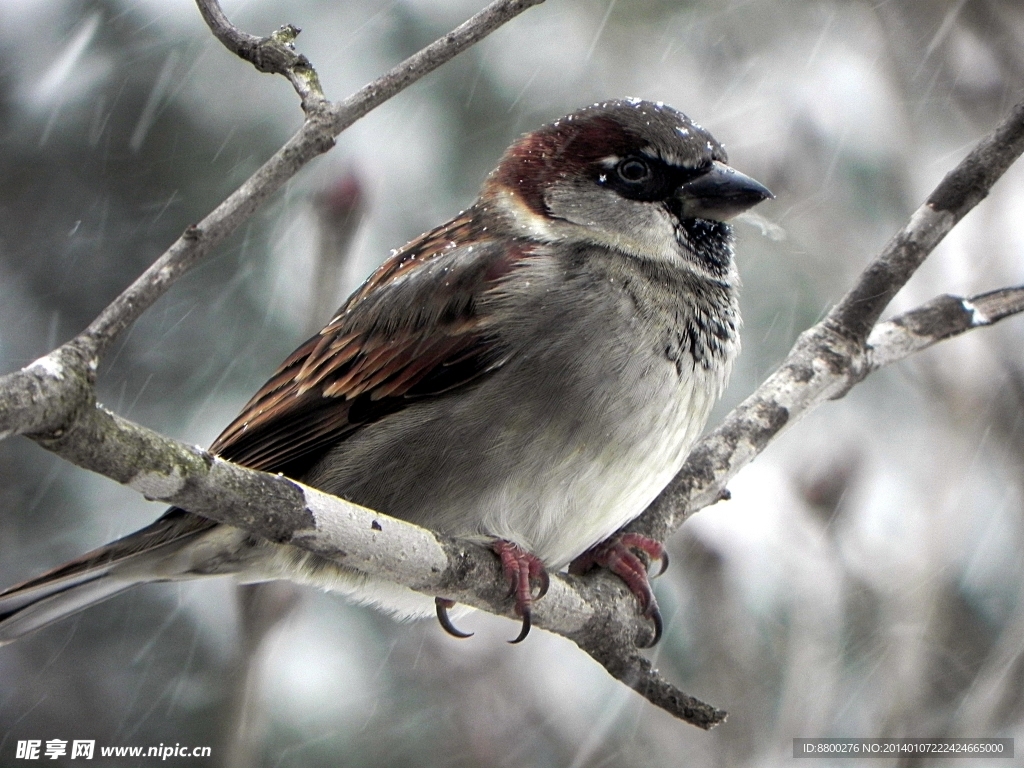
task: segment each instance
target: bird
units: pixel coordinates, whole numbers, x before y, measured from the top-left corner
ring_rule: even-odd
[[[542,598],[551,572],[583,573],[604,566],[624,579],[659,638],[663,627],[646,568],[658,558],[667,566],[661,543],[619,530],[643,511],[679,470],[727,382],[740,345],[734,234],[728,219],[773,196],[764,185],[730,167],[724,147],[705,129],[666,103],[618,98],[586,106],[520,137],[506,150],[470,208],[398,249],[353,293],[325,327],[295,350],[212,444],[211,453],[250,468],[284,475],[323,491],[440,533],[486,544],[498,555],[521,626],[517,643],[530,631],[532,605]],[[0,645],[142,583],[231,574],[244,583],[286,579],[338,592],[402,618],[435,615],[449,633],[463,637],[448,615],[455,603],[354,571],[316,554],[173,508],[149,526],[0,593]]]

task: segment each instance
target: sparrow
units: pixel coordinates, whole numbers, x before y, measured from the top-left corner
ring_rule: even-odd
[[[339,497],[444,534],[486,543],[500,558],[522,626],[517,642],[530,630],[531,606],[545,591],[549,572],[607,567],[624,579],[660,637],[662,623],[647,575],[647,561],[664,557],[660,542],[615,532],[640,514],[678,472],[729,377],[740,344],[734,240],[728,219],[773,195],[762,184],[728,166],[725,149],[708,131],[663,103],[626,99],[590,105],[523,136],[509,147],[470,208],[391,254],[320,331],[290,355],[211,446],[211,453],[248,467],[285,475]],[[0,593],[0,643],[7,642],[141,583],[232,574],[243,583],[285,579],[339,592],[403,618],[436,614],[447,631],[462,637],[447,615],[453,602],[350,570],[315,554],[174,508],[147,527]]]

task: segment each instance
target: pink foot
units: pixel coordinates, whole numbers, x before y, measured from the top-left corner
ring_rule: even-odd
[[[504,573],[510,584],[509,596],[514,596],[516,611],[523,621],[521,633],[509,643],[515,644],[524,640],[531,629],[531,608],[533,600],[542,597],[547,592],[549,585],[549,577],[541,560],[512,542],[500,539],[493,542],[492,548],[501,560]],[[538,594],[534,597],[532,587],[532,580],[537,580],[539,584]]]
[[[570,565],[568,573],[581,576],[597,566],[606,568],[623,580],[637,599],[644,616],[654,622],[655,632],[653,640],[647,647],[653,647],[661,638],[663,631],[663,620],[651,587],[645,564],[633,550],[637,550],[649,556],[651,560],[661,560],[661,567],[657,575],[662,575],[668,566],[668,557],[661,543],[638,534],[628,533],[614,536],[596,545],[579,556]]]
[[[531,628],[531,607],[534,600],[543,597],[549,586],[549,577],[542,561],[512,542],[498,539],[490,547],[500,558],[504,573],[510,584],[509,596],[514,596],[516,611],[523,620],[521,632],[511,643],[518,643],[525,639]],[[435,600],[437,617],[442,628],[451,635],[458,638],[467,638],[474,634],[463,632],[455,627],[448,615],[448,610],[455,605],[455,601],[437,596]],[[535,579],[539,584],[538,593],[534,596],[531,585]]]

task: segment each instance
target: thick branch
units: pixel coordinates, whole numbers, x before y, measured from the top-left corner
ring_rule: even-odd
[[[354,570],[403,585],[431,596],[444,596],[496,614],[516,618],[501,566],[491,549],[469,542],[453,539],[342,500],[283,477],[241,467],[127,421],[99,406],[86,409],[72,426],[57,436],[35,437],[39,444],[77,465],[104,475],[154,500],[178,506],[217,521],[245,529],[274,542],[299,546]],[[533,624],[571,639],[606,667],[611,674],[675,716],[707,729],[724,719],[724,713],[689,696],[664,681],[636,649],[637,640],[648,641],[653,629],[639,617],[633,597],[617,578],[603,573],[585,578],[554,574],[548,593],[534,607]]]
[[[198,225],[192,227],[78,338],[25,369],[0,380],[0,434],[29,431],[36,441],[71,461],[129,485],[145,495],[328,557],[352,569],[509,616],[512,610],[496,558],[484,547],[443,537],[277,477],[241,468],[127,422],[93,404],[96,362],[115,337],[309,159],[331,147],[335,135],[371,109],[539,0],[499,0],[462,26],[337,106],[303,98],[308,120],[296,136],[235,193]],[[865,343],[883,308],[951,227],[979,200],[1024,148],[1024,107],[1018,106],[1009,120],[972,152],[944,181],[826,319],[803,334],[781,367],[717,429],[697,444],[679,476],[631,528],[662,540],[693,511],[722,497],[726,482],[786,427],[830,397],[840,397],[870,371],[956,333],[985,325],[1024,309],[1021,287],[961,300],[946,296],[879,326]],[[640,621],[632,597],[620,581],[602,574],[584,579],[558,575],[535,608],[534,623],[574,640],[619,679],[674,715],[705,728],[720,722],[725,714],[682,693],[661,678],[633,648],[637,635],[649,636],[650,628]],[[233,28],[212,0],[199,0],[208,22],[227,46],[247,47],[253,40]],[[287,49],[292,33],[288,28],[279,41]]]
[[[64,425],[73,424],[82,412],[93,405],[96,374],[96,361],[90,349],[72,342],[39,359],[17,372],[0,377],[0,440],[15,434],[60,433]]]
[[[506,583],[492,551],[476,544],[452,539],[344,501],[284,478],[240,467],[160,435],[93,405],[80,411],[75,421],[58,435],[34,436],[38,443],[79,466],[99,472],[147,496],[253,532],[268,539],[313,551],[345,566],[434,596],[441,595],[494,613],[514,617]],[[616,677],[656,705],[693,724],[707,729],[722,721],[726,714],[685,694],[664,680],[636,650],[636,641],[649,639],[651,629],[639,616],[631,594],[621,581],[605,574],[584,578],[555,574],[548,594],[535,605],[534,624],[573,640]],[[778,371],[691,454],[688,464],[710,469],[716,461],[728,466],[753,457],[789,420],[787,408],[799,414],[823,401],[822,391],[843,392],[862,375],[850,380],[850,367],[799,363],[826,343],[817,327],[802,337],[788,364]],[[878,327],[890,329],[873,338],[873,370],[951,335],[989,324],[1024,309],[1024,288],[1011,288],[965,299],[944,296]],[[58,359],[44,358],[29,368],[45,379],[64,376]],[[704,488],[695,482],[688,491],[696,496],[717,493],[716,471],[708,471]],[[834,346],[834,361],[845,356],[841,346]],[[830,343],[850,345],[849,340],[835,338]]]

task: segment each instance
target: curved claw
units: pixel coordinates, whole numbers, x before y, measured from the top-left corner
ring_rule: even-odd
[[[669,566],[669,558],[667,550],[663,550],[660,559],[661,563],[660,567],[658,571],[652,578],[657,578],[663,575],[667,570]]]
[[[535,599],[539,599],[545,596],[550,586],[550,577],[546,570],[541,570],[539,575],[540,585]]]
[[[522,620],[522,627],[520,633],[515,639],[508,641],[509,644],[517,644],[523,641],[529,633],[532,625],[531,622],[531,612],[527,609],[523,611]]]
[[[652,601],[644,615],[654,623],[654,635],[652,639],[648,644],[642,645],[636,647],[643,649],[653,648],[659,642],[662,637],[664,629],[664,622],[659,608],[656,602],[653,602],[653,595]]]
[[[475,634],[471,632],[468,633],[458,630],[451,621],[447,611],[455,605],[455,601],[440,597],[435,597],[435,601],[437,617],[441,626],[446,632],[454,637],[462,639],[471,637]]]
[[[628,549],[635,549],[646,554],[651,562],[657,560],[661,563],[659,571],[654,577],[662,575],[668,569],[668,555],[664,546],[659,542],[642,535],[634,533],[627,533],[618,537],[620,543]]]
[[[645,563],[634,550],[649,557],[651,561],[660,560],[661,564],[657,577],[664,573],[668,566],[668,557],[662,544],[639,534],[627,533],[614,536],[580,555],[570,564],[569,573],[575,575],[584,574],[592,568],[598,566],[606,568],[623,580],[638,601],[642,614],[654,623],[654,637],[645,648],[653,647],[661,639],[664,629],[664,623],[650,584],[649,577]]]

